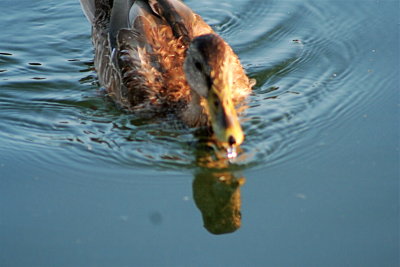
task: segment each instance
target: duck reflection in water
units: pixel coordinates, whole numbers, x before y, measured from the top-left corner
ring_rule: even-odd
[[[195,202],[202,214],[204,226],[208,231],[214,234],[222,234],[234,232],[241,226],[241,211],[240,186],[244,184],[246,178],[242,177],[237,178],[234,173],[226,172],[215,172],[205,169],[204,169],[195,174],[195,178],[193,184],[193,193]]]
[[[193,196],[197,207],[201,211],[205,228],[212,234],[222,234],[231,233],[237,230],[241,225],[241,201],[240,188],[245,182],[245,178],[240,174],[233,171],[229,170],[230,160],[225,157],[217,159],[211,159],[211,156],[204,156],[199,157],[197,163],[200,168],[194,173],[193,190]]]

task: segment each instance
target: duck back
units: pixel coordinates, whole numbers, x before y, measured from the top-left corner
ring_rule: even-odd
[[[201,17],[179,0],[81,0],[81,4],[85,14],[92,25],[92,39],[95,50],[95,65],[100,83],[119,106],[125,109],[150,115],[163,114],[185,110],[192,99],[191,90],[186,80],[183,67],[186,51],[192,39],[203,34],[214,33],[211,27],[203,21]],[[235,104],[240,101],[250,92],[251,85],[237,57],[227,44],[232,58],[232,68],[236,75],[235,83],[232,92]],[[201,124],[205,124],[208,120],[196,118]]]

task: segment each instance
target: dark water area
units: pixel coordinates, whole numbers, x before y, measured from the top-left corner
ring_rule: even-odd
[[[298,1],[241,0],[203,1],[186,0],[187,4],[204,18],[237,52],[249,76],[258,81],[247,103],[248,107],[242,117],[246,139],[239,157],[228,164],[217,160],[204,160],[209,156],[197,144],[192,130],[177,128],[174,120],[144,120],[117,109],[103,94],[93,66],[93,50],[90,38],[90,27],[80,8],[79,1],[16,1],[2,0],[0,4],[0,188],[0,266],[399,266],[399,88],[399,1]],[[233,233],[217,235],[211,232],[236,229]]]

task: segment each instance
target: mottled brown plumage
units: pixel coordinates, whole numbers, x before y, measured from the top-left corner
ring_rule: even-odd
[[[95,49],[95,64],[100,82],[106,89],[109,95],[123,108],[150,116],[156,115],[160,116],[170,113],[174,114],[189,126],[212,125],[212,117],[218,119],[219,115],[211,116],[210,112],[228,112],[217,107],[209,107],[206,101],[211,101],[212,96],[208,97],[212,92],[217,99],[223,106],[230,101],[235,105],[239,104],[250,92],[252,84],[244,72],[238,58],[227,43],[220,38],[204,20],[179,0],[80,0],[86,15],[92,24],[93,34],[93,42]],[[206,83],[208,87],[205,93],[199,84]],[[223,124],[230,126],[229,115]],[[233,118],[232,125],[236,123]],[[235,112],[231,113],[236,116]]]

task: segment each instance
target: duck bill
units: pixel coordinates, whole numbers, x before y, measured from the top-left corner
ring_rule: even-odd
[[[226,95],[219,94],[216,92],[230,92],[227,90],[212,90],[207,99],[211,122],[212,127],[215,137],[220,145],[226,148],[233,148],[240,145],[244,139],[244,135],[234,106],[230,95],[224,94]]]

